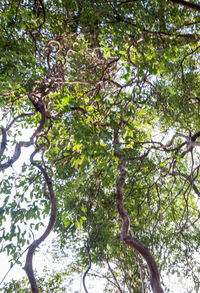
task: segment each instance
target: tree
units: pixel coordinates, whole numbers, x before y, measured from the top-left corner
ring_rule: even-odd
[[[176,272],[182,276],[192,276],[194,290],[198,291],[199,287],[196,251],[200,246],[199,229],[199,136],[199,39],[200,7],[197,2],[144,0],[116,1],[65,0],[61,1],[23,0],[16,1],[4,0],[0,4],[1,22],[0,50],[1,96],[0,100],[2,119],[1,126],[0,169],[2,173],[1,190],[2,197],[1,214],[1,237],[2,247],[14,260],[18,259],[21,250],[28,245],[25,269],[33,292],[39,292],[37,281],[34,274],[32,262],[35,251],[53,229],[59,238],[61,247],[65,247],[70,239],[70,243],[79,243],[77,250],[77,266],[85,267],[84,286],[87,293],[86,278],[92,264],[108,267],[107,279],[118,292],[148,292],[151,288],[154,293],[163,292],[164,280],[160,281],[160,273]],[[31,148],[30,164],[24,163],[20,175],[13,171],[6,173],[26,153],[26,148]],[[28,139],[21,140],[20,136],[26,129],[33,131]],[[10,231],[3,224],[8,216],[11,222]],[[41,232],[44,219],[49,219],[45,231]],[[38,238],[31,239],[37,232]],[[10,147],[15,149],[10,153]]]

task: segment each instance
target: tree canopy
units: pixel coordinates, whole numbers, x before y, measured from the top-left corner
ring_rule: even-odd
[[[26,262],[22,265],[27,275],[32,292],[45,292],[41,287],[41,278],[35,276],[33,265],[34,254],[41,243],[48,243],[48,236],[53,229],[58,241],[57,252],[70,246],[76,251],[76,265],[70,270],[82,271],[84,287],[87,293],[87,276],[91,271],[91,265],[108,269],[104,277],[108,282],[104,292],[167,292],[164,275],[176,273],[182,277],[191,277],[192,292],[198,292],[200,287],[198,254],[200,245],[199,205],[200,189],[199,173],[200,165],[200,86],[199,50],[200,46],[200,6],[197,1],[171,0],[47,0],[2,0],[0,6],[0,91],[1,123],[0,167],[1,175],[0,188],[1,198],[0,214],[1,252],[6,251],[14,262],[19,262],[22,250],[26,249]],[[31,149],[30,162],[21,163],[28,149]],[[51,292],[64,292],[55,287],[48,287]],[[15,170],[16,164],[22,164],[20,173]],[[58,282],[59,278],[56,273],[53,278]]]

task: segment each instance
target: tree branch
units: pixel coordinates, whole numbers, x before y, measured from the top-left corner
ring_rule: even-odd
[[[156,262],[154,258],[147,247],[143,245],[143,243],[133,236],[128,236],[129,231],[130,227],[130,222],[129,217],[126,211],[124,206],[123,195],[124,186],[126,177],[126,171],[125,167],[128,159],[124,156],[120,156],[119,147],[119,136],[118,138],[120,124],[114,129],[114,147],[116,151],[115,156],[120,157],[121,161],[119,165],[120,177],[117,184],[116,195],[117,208],[119,215],[122,220],[122,225],[120,235],[120,239],[127,244],[135,249],[140,253],[147,263],[149,268],[150,274],[150,281],[152,289],[154,293],[163,293],[160,281],[160,277]]]
[[[150,281],[152,289],[154,293],[163,293],[163,291],[160,282],[160,277],[156,262],[154,258],[147,247],[143,245],[143,243],[133,236],[128,236],[130,226],[130,222],[129,217],[125,209],[123,199],[123,190],[125,182],[126,176],[126,172],[125,167],[126,163],[126,159],[123,159],[119,165],[120,176],[119,180],[117,184],[116,198],[117,202],[117,209],[120,216],[122,220],[122,225],[120,235],[120,239],[127,244],[135,249],[140,253],[147,263],[149,268],[150,274]]]
[[[84,271],[83,280],[83,286],[86,293],[88,293],[88,291],[86,287],[85,280],[86,276],[91,268],[91,261],[90,250],[90,246],[88,241],[88,245],[86,249],[86,252],[88,256],[89,262],[89,264],[85,272]]]
[[[46,184],[47,184],[50,196],[51,207],[51,211],[48,225],[41,237],[34,241],[33,242],[30,246],[27,254],[24,269],[27,275],[31,285],[32,293],[39,293],[39,292],[38,288],[33,269],[33,255],[37,247],[45,240],[52,230],[54,226],[56,218],[56,216],[57,204],[53,189],[52,182],[45,169],[34,161],[34,156],[39,152],[40,148],[37,148],[32,154],[30,158],[31,163],[40,170],[44,177]]]
[[[29,141],[20,141],[20,142],[16,144],[14,153],[11,159],[10,158],[7,162],[0,164],[0,171],[1,171],[12,166],[12,164],[18,160],[21,154],[21,148],[24,147],[28,147],[32,145],[33,145],[34,139],[38,133],[40,133],[44,126],[46,119],[46,111],[44,105],[41,105],[40,109],[41,117],[42,115],[40,123],[38,127],[31,137]],[[6,139],[5,132],[1,126],[2,133],[3,131],[3,136],[1,146],[0,153],[2,156],[2,151],[3,153],[5,149]],[[32,99],[31,95],[29,95],[29,99],[31,100]],[[16,121],[17,116],[14,120]],[[32,113],[31,114],[32,116]],[[12,122],[11,123],[12,125]]]
[[[6,148],[7,138],[6,131],[4,127],[0,127],[2,134],[2,139],[0,149],[0,159],[2,157]]]
[[[184,7],[198,11],[200,11],[200,5],[193,3],[182,0],[168,0],[171,2],[184,6]]]
[[[24,113],[19,115],[12,120],[6,128],[6,131],[8,131],[12,126],[19,118],[32,116],[35,115],[35,112],[31,113]]]
[[[108,268],[112,275],[114,279],[116,285],[120,293],[124,293],[123,292],[115,275],[112,268],[111,268],[108,258],[106,260],[108,267]]]

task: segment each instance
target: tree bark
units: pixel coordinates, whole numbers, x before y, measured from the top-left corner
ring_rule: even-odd
[[[119,165],[120,175],[120,177],[117,186],[116,196],[118,212],[122,220],[122,224],[120,236],[121,240],[125,243],[131,247],[135,249],[140,253],[147,263],[150,273],[150,281],[153,292],[154,293],[162,293],[164,292],[161,286],[159,272],[154,258],[148,248],[141,242],[136,238],[134,236],[130,236],[128,235],[130,226],[130,222],[128,214],[127,214],[124,206],[123,197],[123,190],[125,182],[126,176],[126,172],[125,168],[126,162],[127,161],[124,157]]]

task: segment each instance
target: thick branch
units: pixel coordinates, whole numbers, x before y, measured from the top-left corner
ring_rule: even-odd
[[[133,236],[128,235],[130,227],[130,222],[129,217],[125,209],[124,205],[123,196],[123,192],[126,176],[126,171],[125,167],[128,160],[125,156],[121,156],[119,150],[119,131],[120,123],[114,130],[114,140],[113,140],[115,151],[115,156],[122,160],[119,165],[120,177],[117,184],[116,196],[117,206],[118,213],[122,220],[122,225],[120,235],[120,239],[127,244],[135,249],[140,253],[147,263],[149,268],[150,274],[150,281],[152,289],[154,293],[163,293],[163,291],[160,282],[160,277],[156,262],[154,258],[147,247],[142,244],[138,239]]]
[[[88,245],[86,249],[86,250],[88,257],[89,260],[89,264],[85,272],[84,271],[83,280],[83,286],[86,293],[88,293],[88,291],[85,283],[85,279],[88,273],[91,268],[91,262],[90,249],[89,242]]]
[[[199,132],[195,133],[195,134],[191,136],[191,141],[194,141],[192,142],[196,141],[196,139],[200,137],[200,132]]]
[[[138,251],[140,253],[147,263],[149,268],[150,274],[150,280],[152,289],[154,293],[163,293],[163,291],[160,282],[160,277],[156,262],[154,258],[147,247],[142,244],[138,239],[133,236],[128,236],[129,231],[130,223],[129,217],[124,207],[123,196],[123,190],[125,182],[126,174],[125,166],[126,164],[126,159],[123,159],[120,164],[119,167],[120,173],[120,177],[117,186],[116,196],[117,202],[117,206],[118,212],[122,220],[122,224],[120,236],[121,240]]]
[[[33,255],[36,249],[40,244],[42,242],[45,240],[52,230],[54,226],[56,218],[56,213],[57,205],[52,184],[52,182],[45,169],[34,161],[33,159],[36,154],[40,149],[41,148],[37,148],[32,154],[30,158],[31,163],[40,170],[43,175],[45,179],[46,184],[47,184],[50,196],[51,206],[51,212],[48,225],[46,229],[40,238],[39,238],[32,243],[29,248],[28,251],[25,264],[24,269],[29,279],[31,285],[32,293],[37,293],[39,292],[38,288],[33,269]]]

